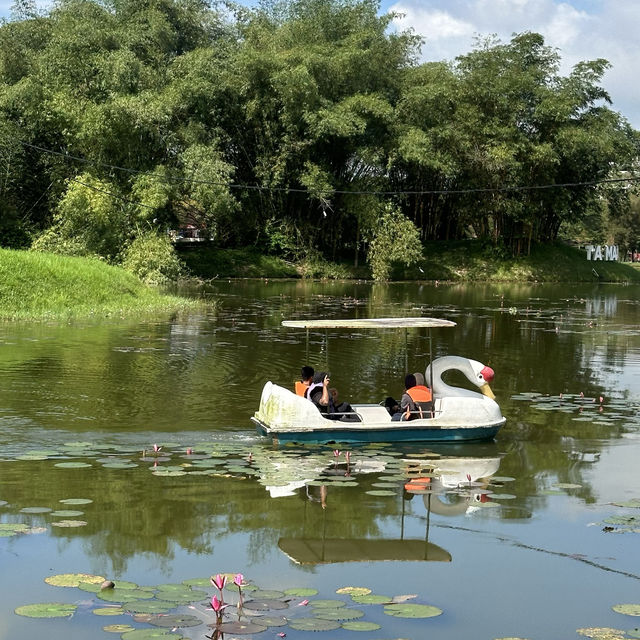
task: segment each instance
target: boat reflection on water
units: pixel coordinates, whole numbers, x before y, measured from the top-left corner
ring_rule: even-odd
[[[322,524],[310,527],[312,534],[307,536],[279,538],[278,547],[296,564],[310,565],[327,563],[393,561],[427,561],[448,562],[452,560],[451,554],[443,548],[429,541],[430,515],[434,514],[447,516],[460,515],[474,508],[474,504],[485,501],[489,492],[485,490],[490,478],[499,469],[500,457],[450,457],[434,460],[421,460],[414,458],[403,460],[407,474],[401,497],[402,506],[398,524],[398,538],[351,538],[335,535],[335,531],[329,531],[326,514],[330,509],[327,498],[328,489],[326,485],[316,486],[305,486],[301,491],[306,503],[318,502],[322,509]],[[405,537],[406,504],[417,494],[422,496],[426,510],[426,519],[423,538]],[[345,469],[335,465],[324,472],[328,474],[344,474]],[[411,469],[430,469],[429,474],[419,475]],[[362,469],[361,473],[377,471],[381,469]],[[303,522],[302,532],[307,530],[307,523]],[[307,519],[307,503],[303,518]]]
[[[470,513],[478,509],[480,504],[490,501],[489,492],[486,488],[492,476],[498,471],[500,463],[500,457],[477,458],[465,457],[443,458],[437,461],[437,465],[434,470],[435,477],[430,479],[426,490],[420,491],[428,515],[452,516]],[[409,483],[409,487],[417,485]]]

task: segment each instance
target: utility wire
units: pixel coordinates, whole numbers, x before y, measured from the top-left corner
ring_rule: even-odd
[[[515,192],[547,190],[559,188],[589,187],[607,184],[627,183],[640,181],[640,176],[630,176],[623,178],[612,178],[587,181],[557,183],[538,185],[467,188],[466,189],[408,190],[332,190],[331,194],[350,195],[458,195],[479,193]],[[80,162],[90,165],[99,166],[136,175],[145,175],[159,178],[166,182],[202,184],[216,186],[222,186],[230,189],[275,192],[298,193],[309,193],[309,189],[230,183],[219,181],[200,180],[189,178],[172,178],[152,172],[134,169],[88,159],[24,142],[19,142],[24,146],[45,153],[62,157],[67,160]]]

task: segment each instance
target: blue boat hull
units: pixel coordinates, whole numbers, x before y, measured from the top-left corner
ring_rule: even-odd
[[[474,442],[490,440],[494,438],[502,425],[447,428],[404,427],[396,423],[389,427],[371,429],[357,423],[352,426],[334,427],[329,431],[318,430],[299,430],[276,431],[268,428],[257,420],[253,419],[256,424],[258,433],[271,438],[275,444],[298,443],[312,443],[317,444],[337,442],[350,443],[397,442],[423,442],[446,443]]]

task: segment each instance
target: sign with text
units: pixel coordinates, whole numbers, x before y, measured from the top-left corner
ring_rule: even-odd
[[[618,260],[618,245],[586,245],[587,260],[614,261]]]

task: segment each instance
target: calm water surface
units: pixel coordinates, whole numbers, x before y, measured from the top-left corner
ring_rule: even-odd
[[[0,324],[0,527],[23,523],[30,532],[0,538],[0,639],[119,637],[101,630],[113,623],[149,628],[129,615],[101,618],[91,611],[106,604],[88,591],[50,586],[43,579],[54,574],[83,572],[148,585],[175,583],[220,572],[240,572],[261,589],[313,588],[319,592],[307,607],[298,607],[299,597],[277,616],[309,617],[314,599],[340,599],[382,629],[358,633],[341,628],[320,633],[325,638],[410,639],[578,638],[577,629],[592,627],[636,628],[638,619],[611,610],[618,603],[640,603],[640,424],[640,288],[627,286],[451,286],[225,281],[203,292],[219,302],[214,310],[184,317],[144,321],[77,322],[70,324]],[[495,442],[460,446],[350,447],[350,467],[327,446],[276,449],[256,435],[250,421],[266,379],[290,387],[302,363],[329,370],[342,398],[370,402],[401,393],[407,345],[409,371],[425,371],[430,347],[424,330],[346,333],[312,334],[281,328],[282,319],[417,315],[441,317],[455,321],[458,327],[435,332],[434,355],[459,354],[490,364],[497,373],[492,387],[508,421]],[[383,605],[356,604],[336,589],[359,585],[386,596],[417,595],[407,602],[437,606],[443,614],[426,620],[385,616]],[[12,613],[20,604],[72,602],[79,605],[72,619],[34,620]],[[319,633],[272,626],[255,638],[317,638]],[[407,491],[404,486],[414,477],[428,478],[429,493]],[[181,636],[202,639],[212,632],[201,626],[179,629]],[[202,597],[190,611],[206,618]],[[78,497],[92,502],[74,506],[59,501]],[[86,523],[81,526],[56,526],[64,520]],[[155,443],[163,448],[157,456],[149,452]]]

